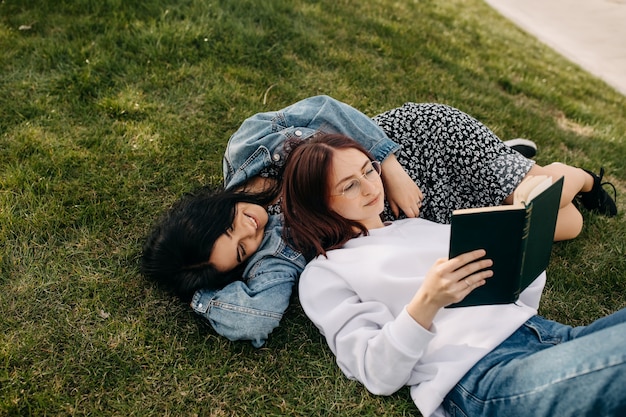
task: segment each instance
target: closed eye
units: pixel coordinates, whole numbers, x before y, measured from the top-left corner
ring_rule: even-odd
[[[359,182],[355,180],[351,180],[344,186],[343,191],[344,193],[349,191],[355,187],[357,187]]]
[[[238,263],[241,263],[245,257],[246,255],[246,251],[244,246],[242,245],[244,244],[239,244],[238,247],[237,255],[237,259]]]

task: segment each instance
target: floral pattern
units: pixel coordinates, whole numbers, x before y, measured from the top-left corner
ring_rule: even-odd
[[[453,209],[499,205],[509,196],[525,176],[534,163],[507,146],[489,129],[477,120],[457,109],[445,105],[430,103],[407,103],[400,107],[378,115],[372,119],[387,133],[390,138],[403,147],[395,156],[424,194],[420,217],[440,223],[449,223]],[[392,220],[394,217],[387,203],[383,216],[384,220]]]

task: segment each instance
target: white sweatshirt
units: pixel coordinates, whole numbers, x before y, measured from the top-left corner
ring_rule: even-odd
[[[519,301],[515,304],[443,309],[438,312],[430,329],[425,329],[412,319],[405,308],[422,283],[427,272],[438,258],[447,258],[450,227],[420,219],[407,219],[397,221],[379,229],[370,230],[370,235],[352,239],[343,248],[328,252],[328,258],[321,256],[309,263],[301,276],[299,286],[299,298],[305,312],[325,337],[330,348],[336,356],[338,365],[347,377],[361,382],[373,394],[390,395],[405,385],[409,385],[414,402],[425,417],[444,414],[441,404],[444,397],[474,364],[509,336],[536,312],[545,282],[545,272],[521,294]]]

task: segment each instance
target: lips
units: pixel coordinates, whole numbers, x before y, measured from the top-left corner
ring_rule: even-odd
[[[377,204],[377,202],[378,202],[380,198],[380,194],[378,195],[372,200],[365,205],[367,206],[371,206]]]

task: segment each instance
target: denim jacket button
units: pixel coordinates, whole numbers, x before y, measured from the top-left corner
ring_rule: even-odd
[[[281,157],[280,154],[276,153],[273,156],[273,160],[277,162],[278,161],[279,161]]]
[[[298,130],[297,130],[293,133],[298,137],[302,136],[302,131]]]

